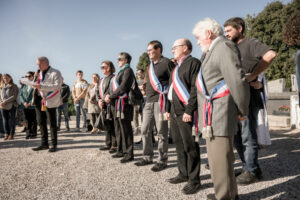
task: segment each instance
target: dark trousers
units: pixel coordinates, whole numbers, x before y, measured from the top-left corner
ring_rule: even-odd
[[[25,108],[24,110],[25,118],[27,122],[27,127],[26,125],[27,130],[26,131],[26,136],[36,136],[37,134],[37,122],[35,109],[27,109]]]
[[[13,107],[9,110],[1,109],[2,118],[3,120],[4,132],[8,135],[13,135],[15,134],[16,120],[16,108],[15,106],[11,106]]]
[[[190,183],[200,183],[200,179],[199,175],[200,171],[200,155],[199,146],[194,140],[192,133],[192,126],[193,126],[192,122],[187,123],[182,121],[183,115],[176,116],[171,110],[171,120],[170,124],[173,141],[176,147],[178,168],[180,177],[187,178]]]
[[[132,158],[134,157],[133,150],[134,146],[133,137],[133,132],[131,123],[132,117],[127,117],[133,114],[128,112],[132,112],[132,110],[131,105],[125,104],[124,113],[125,118],[124,119],[118,118],[115,115],[114,118],[114,122],[115,132],[117,143],[117,150],[118,152],[122,152],[126,158]]]
[[[39,125],[40,123],[41,137],[41,145],[49,146],[48,141],[48,135],[47,122],[47,118],[49,119],[50,123],[50,128],[52,145],[55,146],[57,146],[57,131],[56,112],[56,108],[47,108],[47,111],[41,111],[41,107],[37,105],[36,109],[36,113],[38,121]]]
[[[107,126],[106,136],[105,140],[106,146],[113,147],[117,147],[116,136],[115,137],[114,121],[112,120],[108,120],[105,122]]]

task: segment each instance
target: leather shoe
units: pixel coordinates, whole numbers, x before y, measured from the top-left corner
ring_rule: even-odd
[[[124,157],[124,154],[119,152],[117,153],[113,155],[112,154],[112,158],[119,158]]]
[[[49,148],[49,146],[43,145],[40,146],[35,148],[32,148],[33,151],[37,151],[50,149]]]
[[[188,178],[181,177],[180,175],[176,175],[178,176],[168,179],[167,178],[167,182],[171,183],[172,184],[177,184],[185,182],[189,181],[188,180]]]
[[[123,160],[122,158],[120,162],[123,163],[127,163],[134,160],[134,158],[132,157],[124,157]]]
[[[57,149],[56,146],[54,146],[50,148],[48,152],[56,152]]]
[[[110,147],[108,146],[105,146],[98,148],[103,151],[108,150],[110,150]]]
[[[136,166],[143,166],[148,165],[153,163],[153,161],[151,160],[147,160],[143,159],[140,161],[135,163]]]
[[[194,194],[198,192],[201,188],[201,184],[199,183],[187,183],[182,190],[183,193],[186,194]]]
[[[109,151],[110,154],[117,152],[117,148],[116,147],[112,147]]]
[[[156,164],[150,169],[154,172],[158,172],[163,170],[167,168],[167,164],[165,163],[158,163]]]

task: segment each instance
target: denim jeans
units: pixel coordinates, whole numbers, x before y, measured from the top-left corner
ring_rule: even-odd
[[[16,120],[16,108],[15,106],[11,106],[13,107],[9,110],[1,109],[1,113],[3,121],[4,129],[5,133],[9,135],[13,135],[15,134]]]
[[[80,128],[80,117],[82,111],[83,119],[83,127],[86,127],[86,111],[83,109],[84,99],[82,99],[78,102],[80,103],[75,104],[76,118],[76,128]]]
[[[257,119],[259,108],[256,106],[251,106],[250,104],[249,108],[249,112],[248,119],[239,122],[238,125],[238,131],[236,136],[235,134],[234,143],[235,147],[242,161],[243,165],[243,169],[248,171],[252,173],[252,174],[256,174],[258,169],[259,169],[258,160],[258,145],[256,127],[257,129]]]
[[[57,127],[60,128],[61,122],[61,113],[63,112],[65,119],[65,124],[66,128],[69,128],[69,119],[68,106],[68,102],[64,102],[62,105],[57,108],[57,117],[58,115]]]

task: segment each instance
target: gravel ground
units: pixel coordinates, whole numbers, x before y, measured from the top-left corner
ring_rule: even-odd
[[[88,133],[69,132],[59,131],[58,151],[54,154],[46,151],[35,152],[30,149],[40,144],[40,138],[25,141],[25,133],[17,133],[14,141],[0,141],[0,199],[88,199],[140,199],[206,199],[207,194],[213,193],[213,186],[208,169],[203,168],[207,162],[205,144],[201,144],[201,177],[202,190],[194,195],[187,196],[180,193],[185,183],[176,185],[169,184],[164,180],[177,175],[176,152],[174,145],[169,145],[169,168],[156,174],[150,170],[151,166],[137,167],[132,163],[121,164],[119,159],[113,159],[108,152],[99,151],[99,146],[104,144],[104,134],[92,135]],[[259,160],[264,176],[263,180],[248,186],[239,186],[238,188],[241,199],[253,200],[258,199],[300,199],[300,131],[283,129],[271,130],[272,146],[259,150]],[[141,160],[142,156],[141,145],[135,145],[135,161]],[[240,169],[242,164],[236,159],[235,168]],[[136,136],[135,141],[139,140],[140,136]],[[74,126],[73,120],[70,127]]]

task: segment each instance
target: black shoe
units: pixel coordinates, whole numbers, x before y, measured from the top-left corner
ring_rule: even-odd
[[[124,157],[124,154],[119,152],[117,153],[113,155],[112,154],[112,158],[119,158]]]
[[[209,163],[205,164],[205,169],[209,170],[210,168],[209,164],[207,164]]]
[[[69,126],[68,128],[67,126],[66,131],[68,131],[69,133],[70,129]]]
[[[156,164],[150,169],[154,172],[158,172],[163,170],[167,168],[167,164],[165,163],[158,163]]]
[[[56,146],[54,146],[50,148],[48,152],[56,152],[57,149]]]
[[[257,181],[256,175],[251,173],[251,172],[244,170],[240,175],[236,177],[236,180],[237,184],[242,185],[247,185],[253,183]]]
[[[142,145],[142,139],[140,139],[140,140],[134,143],[134,144],[138,144]]]
[[[207,200],[217,200],[214,194],[208,194],[207,196]],[[239,200],[239,197],[240,196],[236,195],[234,200]]]
[[[119,161],[122,163],[127,163],[132,161],[135,159],[132,157],[125,157]]]
[[[27,128],[25,126],[24,129],[20,132],[26,132],[27,130]]]
[[[30,139],[30,136],[26,136],[25,140],[26,138],[26,140]]]
[[[49,148],[49,146],[43,145],[40,146],[35,148],[32,148],[33,151],[37,151],[50,149]]]
[[[173,144],[173,141],[171,137],[169,137],[168,140],[168,144]]]
[[[143,166],[148,165],[153,163],[152,159],[151,161],[149,160],[142,159],[141,161],[135,163],[136,166]]]
[[[176,175],[178,176],[168,179],[167,178],[167,182],[174,184],[178,184],[181,183],[189,181],[188,180],[188,178],[184,178],[179,175]]]
[[[262,172],[260,168],[258,168],[258,169],[255,175],[257,176],[255,177],[259,180],[263,178]]]
[[[117,152],[117,148],[116,147],[112,147],[109,151],[110,154]]]
[[[110,150],[110,147],[108,146],[103,146],[99,148],[102,152],[103,151]]]
[[[38,136],[36,135],[32,135],[31,134],[30,139],[34,139]]]
[[[57,131],[60,131],[60,128],[58,126]]]
[[[196,183],[187,183],[182,190],[183,193],[188,195],[189,194],[194,194],[198,192],[201,188],[201,184],[199,183],[194,184]]]

